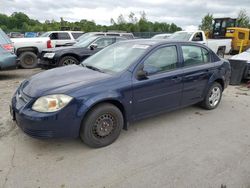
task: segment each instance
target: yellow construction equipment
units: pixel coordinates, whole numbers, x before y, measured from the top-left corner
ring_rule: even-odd
[[[250,47],[250,29],[246,28],[232,27],[228,27],[227,30],[225,37],[228,38],[232,38],[232,51],[241,53],[240,52],[244,51]]]
[[[228,18],[215,18],[214,20],[213,29],[212,33],[206,33],[206,36],[209,38],[215,39],[224,38],[231,38],[232,40],[232,47],[231,52],[234,53],[239,53],[243,51],[244,51],[250,47],[250,29],[246,28],[237,27],[236,23],[236,19],[230,18],[226,17]]]

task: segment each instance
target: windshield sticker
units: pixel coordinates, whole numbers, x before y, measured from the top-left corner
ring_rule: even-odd
[[[149,45],[143,45],[137,44],[132,47],[133,48],[142,49],[146,49],[150,47]]]

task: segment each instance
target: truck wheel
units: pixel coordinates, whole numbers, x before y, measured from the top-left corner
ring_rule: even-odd
[[[222,88],[221,84],[220,84],[216,82],[209,88],[209,89],[204,99],[201,104],[202,107],[208,110],[211,110],[216,108],[219,104],[221,100],[222,94]]]
[[[81,138],[85,144],[91,147],[98,148],[106,146],[114,142],[119,136],[124,123],[123,115],[119,109],[115,106],[111,104],[107,103],[103,103],[103,104],[98,105],[91,110],[87,115],[84,120],[81,126],[80,135]]]
[[[79,62],[75,57],[71,56],[66,56],[62,58],[61,59],[59,62],[59,66],[67,66],[68,65],[79,64]]]
[[[225,53],[225,49],[219,49],[217,53],[218,56],[222,58],[224,58]]]
[[[31,69],[37,67],[38,62],[37,55],[35,53],[31,52],[22,52],[20,56],[19,55],[20,61],[20,65],[22,68]]]

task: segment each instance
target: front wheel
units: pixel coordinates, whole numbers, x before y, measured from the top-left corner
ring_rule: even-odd
[[[91,147],[96,148],[98,148],[106,146],[114,142],[119,136],[124,123],[123,115],[119,109],[115,106],[111,104],[107,103],[102,104],[98,105],[91,110],[87,115],[81,126],[80,135],[80,136],[84,143]]]
[[[79,64],[79,62],[75,57],[71,56],[66,56],[62,58],[59,62],[59,66],[64,66],[76,64]]]
[[[37,56],[34,52],[30,52],[28,51],[26,52],[22,52],[19,57],[20,61],[20,66],[23,68],[27,69],[31,69],[37,67],[38,61]]]
[[[221,84],[220,84],[216,82],[209,88],[209,89],[207,93],[205,98],[201,104],[201,106],[205,108],[206,109],[211,110],[216,108],[219,104],[221,100],[222,94],[222,88]]]

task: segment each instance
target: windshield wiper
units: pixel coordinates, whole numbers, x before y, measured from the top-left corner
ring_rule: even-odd
[[[90,65],[82,64],[80,64],[84,67],[86,67],[92,70],[97,71],[103,73],[105,72],[100,69],[96,67]]]

